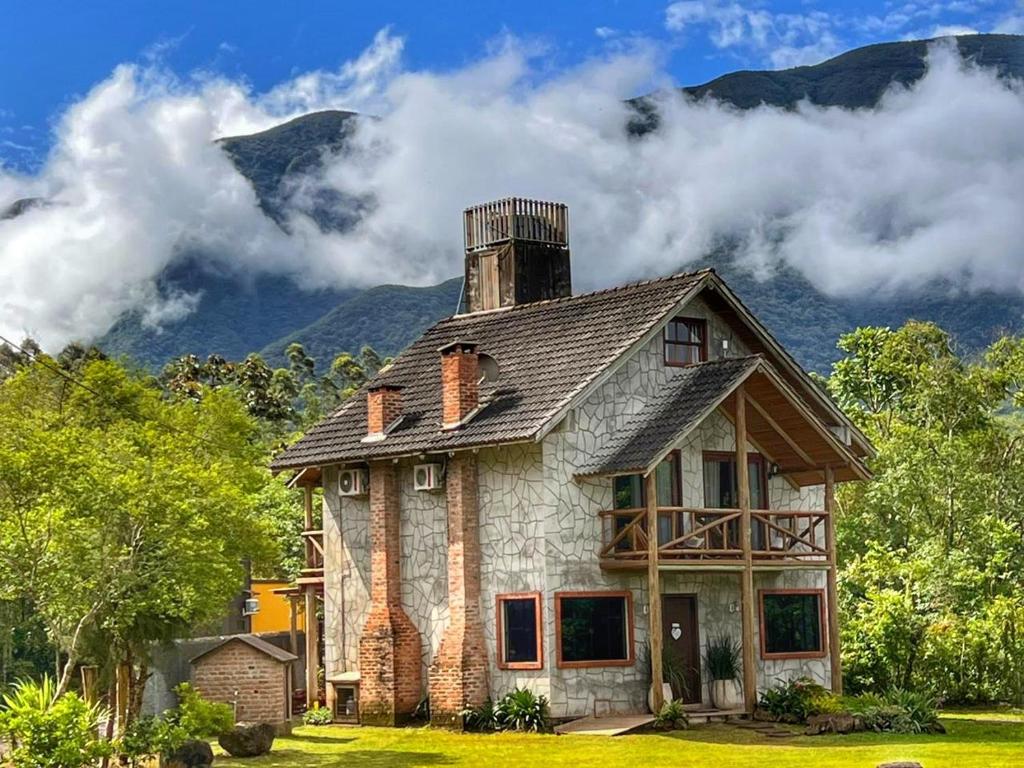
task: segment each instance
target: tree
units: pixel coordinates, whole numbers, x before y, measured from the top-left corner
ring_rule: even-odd
[[[912,322],[897,330],[865,327],[843,337],[838,346],[847,355],[836,364],[827,385],[831,394],[874,441],[879,453],[872,465],[875,481],[845,487],[840,491],[837,525],[846,676],[853,688],[922,687],[948,699],[1024,699],[1024,552],[1024,434],[1012,405],[1019,398],[1024,374],[1024,341],[1007,336],[976,361],[959,357],[946,333],[932,324]]]
[[[232,390],[204,391],[199,399],[167,400],[154,382],[103,359],[81,360],[74,382],[50,359],[39,354],[0,385],[0,598],[29,600],[64,658],[56,693],[65,690],[75,665],[87,652],[108,671],[121,662],[132,665],[136,692],[146,678],[146,658],[154,644],[186,633],[194,626],[219,616],[241,585],[243,557],[269,557],[273,546],[266,523],[258,513],[258,498],[270,481],[257,425]]]
[[[337,356],[326,373],[319,375],[315,359],[308,356],[300,343],[291,343],[286,350],[287,368],[273,368],[257,354],[251,354],[242,362],[231,362],[218,355],[211,355],[204,363],[193,355],[183,356],[167,364],[159,376],[163,385],[174,397],[198,400],[204,391],[214,391],[225,387],[235,390],[246,404],[250,414],[263,425],[268,438],[287,438],[317,422],[333,410],[376,374],[387,363],[371,348],[365,345],[358,355],[343,353]]]

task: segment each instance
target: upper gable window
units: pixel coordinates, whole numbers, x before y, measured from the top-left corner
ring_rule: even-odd
[[[707,323],[705,319],[679,317],[672,320],[666,325],[664,333],[664,350],[665,364],[673,366],[685,366],[707,361],[708,356],[707,329]]]

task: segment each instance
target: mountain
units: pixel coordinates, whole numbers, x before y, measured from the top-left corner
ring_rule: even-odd
[[[819,64],[776,71],[740,71],[722,76],[705,84],[681,89],[696,99],[709,96],[745,109],[765,104],[790,108],[805,99],[819,106],[839,106],[853,109],[874,106],[892,84],[910,85],[925,75],[927,48],[934,40],[875,44],[853,50]],[[953,37],[962,56],[984,67],[995,69],[1001,76],[1024,77],[1024,36],[987,34]]]
[[[337,353],[370,344],[383,354],[395,354],[436,319],[453,313],[461,288],[458,278],[427,288],[380,286],[366,290],[342,289],[305,292],[285,278],[265,276],[249,279],[209,271],[198,254],[161,275],[160,286],[169,293],[178,290],[201,295],[195,312],[158,330],[146,326],[138,314],[125,315],[98,343],[110,352],[129,356],[154,369],[178,354],[217,352],[236,359],[255,349],[278,361],[288,343],[301,340],[314,356],[326,362]],[[824,371],[835,357],[834,341],[842,333],[863,324],[899,325],[909,318],[933,320],[952,331],[966,349],[979,349],[1004,330],[1024,330],[1024,297],[997,295],[966,295],[942,282],[924,286],[912,296],[842,299],[827,298],[798,272],[785,268],[762,281],[735,266],[727,253],[716,253],[689,267],[714,266],[757,314],[806,367]],[[746,110],[764,103],[790,109],[805,98],[815,104],[854,108],[874,105],[892,83],[911,84],[925,72],[926,40],[874,45],[849,52],[817,65],[770,72],[743,71],[729,74],[702,85],[681,89],[695,98],[714,98]],[[344,154],[351,131],[361,117],[351,112],[329,111],[305,115],[261,133],[220,139],[220,145],[255,188],[265,213],[286,229],[288,212],[300,204],[293,192],[301,175],[317,168],[325,154]],[[1024,78],[1024,37],[1007,35],[974,35],[955,38],[962,54],[1009,77]],[[300,203],[323,229],[345,229],[357,217],[361,201],[320,198]],[[657,126],[655,100],[643,98],[632,101],[639,115],[629,129],[640,134]]]

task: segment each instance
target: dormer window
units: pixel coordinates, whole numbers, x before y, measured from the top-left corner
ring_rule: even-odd
[[[707,324],[705,319],[678,317],[673,319],[666,325],[664,333],[664,352],[665,364],[671,366],[686,366],[707,361],[708,355]]]

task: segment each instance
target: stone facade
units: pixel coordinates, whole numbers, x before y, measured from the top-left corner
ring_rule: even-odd
[[[282,724],[290,719],[290,666],[241,641],[236,640],[224,644],[196,659],[193,669],[193,685],[202,696],[210,701],[232,705],[235,709],[235,719],[240,722]]]
[[[389,464],[400,535],[400,599],[392,603],[416,633],[418,668],[408,676],[405,706],[413,700],[412,680],[425,695],[428,681],[433,706],[450,717],[456,699],[475,700],[485,688],[496,697],[519,685],[549,697],[553,717],[581,716],[598,711],[642,711],[646,706],[648,674],[639,658],[648,633],[648,597],[645,571],[605,571],[598,562],[602,539],[600,511],[612,508],[612,480],[605,478],[577,481],[573,475],[610,433],[625,426],[657,389],[680,370],[664,366],[662,336],[658,332],[540,442],[480,449],[477,453],[446,457],[448,494],[416,492],[412,486],[414,459]],[[365,652],[359,638],[375,627],[377,560],[370,561],[371,538],[376,543],[379,513],[373,499],[337,498],[337,470],[325,470],[325,636],[328,679],[341,672],[360,671],[363,703],[379,676],[377,663]],[[628,589],[633,601],[632,643],[638,661],[628,666],[561,668],[556,659],[555,593]],[[710,637],[725,632],[740,639],[740,573],[664,571],[662,594],[696,594],[701,653]],[[497,668],[497,601],[499,594],[541,593],[543,664],[539,670]],[[677,446],[681,459],[683,505],[704,506],[702,451],[734,451],[734,432],[728,420],[715,412]],[[803,674],[829,684],[828,659],[764,660],[757,649],[759,688]],[[708,319],[710,358],[750,354],[738,337],[697,298],[681,314]],[[779,476],[767,481],[771,509],[823,509],[822,488],[793,489]],[[754,589],[825,587],[824,570],[757,571],[754,577]],[[451,547],[469,528],[462,500],[476,493],[479,513],[478,565],[471,564],[471,550]],[[469,656],[487,664],[481,671],[469,666]]]

